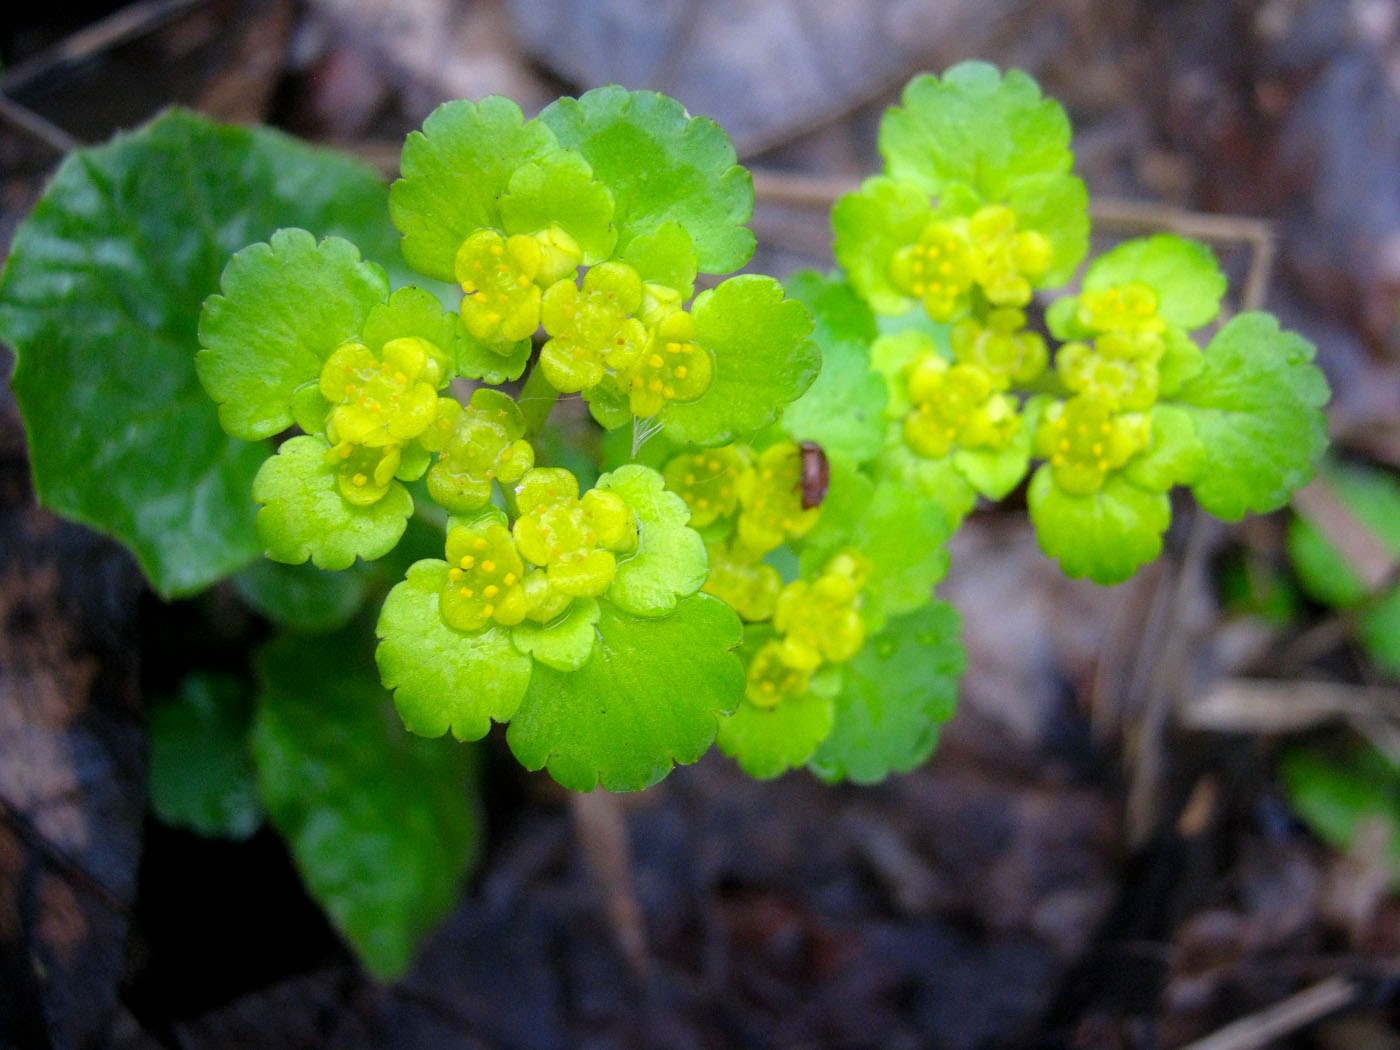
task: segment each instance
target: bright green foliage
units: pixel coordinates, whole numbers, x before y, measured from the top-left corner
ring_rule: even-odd
[[[377,489],[381,497],[365,506],[350,502],[342,493],[341,456],[321,437],[304,435],[287,440],[261,467],[252,486],[252,499],[265,505],[258,512],[257,527],[268,557],[295,565],[310,559],[321,569],[347,569],[358,556],[370,560],[383,556],[397,544],[413,511],[412,497],[394,478],[390,460],[367,449],[366,458],[352,461],[357,470],[354,477],[367,479],[353,487]]]
[[[690,234],[701,270],[711,273],[727,273],[746,263],[754,248],[753,234],[744,226],[753,212],[752,179],[738,163],[729,138],[711,119],[687,116],[679,103],[655,92],[631,91],[612,85],[587,92],[578,99],[561,99],[544,109],[539,121],[555,132],[561,145],[578,151],[612,193],[616,206],[614,220],[620,250],[625,250],[636,238],[676,221]]]
[[[1400,767],[1389,757],[1375,747],[1361,747],[1346,755],[1331,755],[1316,749],[1294,749],[1284,756],[1279,771],[1294,810],[1317,835],[1337,849],[1350,852],[1357,847],[1365,825],[1378,825],[1385,851],[1381,858],[1390,872],[1392,886],[1400,883],[1400,783]]]
[[[1288,552],[1303,588],[1313,598],[1335,608],[1354,611],[1356,631],[1373,661],[1389,674],[1400,676],[1400,586],[1392,586],[1372,595],[1342,553],[1332,546],[1323,532],[1305,517],[1296,517],[1289,522]],[[1377,469],[1332,464],[1321,472],[1331,490],[1368,530],[1393,553],[1400,557],[1400,484],[1392,474]]]
[[[263,506],[255,517],[263,551],[278,561],[338,569],[394,551],[412,516],[432,537],[334,587],[307,568],[244,580],[244,590],[277,617],[305,594],[322,629],[352,615],[365,592],[400,574],[377,620],[379,674],[412,734],[477,739],[500,721],[519,760],[574,789],[638,790],[697,757],[715,740],[751,774],[768,778],[807,763],[823,778],[871,782],[923,760],[950,712],[962,659],[955,614],[931,598],[949,563],[943,542],[980,500],[1001,500],[1023,484],[1040,543],[1069,573],[1114,583],[1160,552],[1174,486],[1191,486],[1204,509],[1226,517],[1280,506],[1322,450],[1324,385],[1307,345],[1262,314],[1235,318],[1202,350],[1192,333],[1219,315],[1225,282],[1208,247],[1165,235],[1127,242],[1089,266],[1079,291],[1040,311],[1045,292],[1070,281],[1088,248],[1087,193],[1072,169],[1068,120],[1028,76],[972,62],[913,82],[880,127],[886,170],[838,202],[832,216],[839,273],[780,282],[756,273],[696,284],[741,266],[752,252],[752,184],[722,130],[659,94],[607,87],[555,103],[531,121],[508,99],[447,103],[408,139],[388,205],[410,268],[461,288],[460,306],[426,287],[391,288],[378,233],[359,248],[310,213],[301,226],[188,243],[180,266],[202,273],[198,371],[229,435],[262,441],[296,425],[274,454],[252,447],[195,507]],[[322,754],[372,740],[383,725],[346,727],[376,705],[333,710],[324,742],[298,692],[345,685],[350,666],[329,641],[304,668],[269,656],[271,687],[259,743],[320,786],[295,798],[290,775],[266,773],[275,819],[348,935],[399,968],[424,909],[390,893],[377,919],[346,872],[378,892],[382,871],[316,812],[330,788],[352,795],[343,770],[321,773]],[[150,328],[194,354],[193,310],[169,334],[126,289],[165,275],[166,261],[100,272],[94,327]],[[160,443],[202,451],[225,440],[181,423],[123,460],[94,445],[78,450],[85,483],[110,466],[166,462]],[[0,329],[21,319],[21,379],[44,328],[15,302],[58,302],[62,282],[42,271],[0,303]],[[104,368],[105,392],[154,384],[153,406],[181,405],[184,386],[141,372]],[[16,255],[124,259],[128,250],[21,238]],[[183,566],[186,580],[241,564],[237,540]],[[89,432],[105,428],[101,399],[65,382]],[[393,764],[386,784],[412,781],[397,742],[359,765]],[[560,394],[580,398],[606,438],[577,410],[548,427]],[[153,477],[132,490],[155,507],[178,505]],[[178,221],[210,227],[198,192]],[[494,388],[521,375],[539,357],[518,394]],[[377,784],[352,803],[385,808]],[[403,868],[422,890],[423,853]],[[90,214],[90,173],[73,195]],[[350,859],[330,872],[331,842]],[[121,179],[146,177],[124,160]],[[66,404],[36,402],[62,419]]]
[[[199,673],[182,680],[177,696],[152,706],[148,723],[150,746],[148,779],[151,807],[165,824],[189,828],[203,835],[245,839],[262,825],[263,814],[249,742],[253,711],[246,684],[235,677]]]
[[[458,253],[469,236],[481,229],[501,229],[500,201],[510,187],[511,176],[524,165],[545,155],[554,147],[554,136],[539,121],[525,121],[516,103],[494,95],[477,104],[463,100],[440,105],[425,121],[423,131],[410,133],[402,153],[402,177],[391,186],[389,201],[394,224],[404,234],[403,253],[409,264],[420,273],[445,281],[456,282]]]
[[[44,505],[113,536],[133,550],[154,586],[164,595],[189,594],[252,562],[259,553],[247,491],[269,449],[231,439],[220,428],[213,402],[200,390],[194,365],[201,300],[218,290],[219,274],[231,253],[285,225],[354,238],[366,256],[388,265],[396,256],[393,232],[383,215],[383,184],[370,169],[338,155],[312,149],[276,132],[219,126],[191,113],[175,110],[103,147],[77,151],[58,169],[31,217],[17,231],[0,286],[0,335],[18,353],[13,388],[27,427],[35,488]],[[322,304],[304,302],[303,308],[315,314]]]
[[[1161,551],[1163,535],[1172,517],[1170,503],[1165,493],[1146,490],[1119,476],[1111,477],[1089,493],[1077,493],[1063,488],[1055,482],[1052,468],[1042,465],[1033,477],[1027,495],[1030,514],[1042,551],[1059,562],[1066,574],[1076,578],[1086,576],[1104,585],[1125,581],[1140,566],[1156,558]]]
[[[668,402],[657,417],[672,441],[708,446],[724,444],[764,427],[776,418],[782,406],[800,396],[812,383],[820,368],[820,352],[810,340],[811,318],[799,302],[785,298],[782,286],[771,278],[743,274],[697,296],[689,315],[693,320],[693,343],[714,359],[713,377],[698,400]]]
[[[949,69],[941,78],[927,73],[914,78],[903,93],[903,106],[888,110],[880,130],[880,148],[890,176],[918,183],[927,194],[938,195],[955,183],[971,187],[984,200],[1000,200],[1018,180],[1050,174],[1067,174],[1072,164],[1070,124],[1058,102],[1042,98],[1036,81],[1016,69],[1003,74],[984,62],[967,62]]]
[[[371,973],[387,980],[406,971],[418,943],[456,903],[461,883],[479,853],[480,822],[467,788],[474,774],[471,751],[408,736],[396,727],[361,631],[353,630],[308,645],[291,635],[272,642],[258,657],[261,692],[253,745],[260,782],[270,817],[286,840],[304,882]]]
[[[744,701],[721,726],[717,743],[722,751],[733,758],[749,775],[762,779],[770,779],[805,763],[831,733],[834,717],[834,695],[842,683],[841,670],[834,668],[817,675],[801,674],[776,661],[779,674],[800,675],[801,689],[785,696],[782,702],[764,706]],[[763,659],[770,650],[762,647],[754,660]]]
[[[821,372],[809,390],[785,409],[781,421],[783,429],[794,441],[812,440],[821,446],[828,456],[837,455],[861,461],[873,460],[882,448],[885,430],[883,413],[887,397],[883,381],[869,369],[869,346],[876,336],[875,319],[870,309],[846,283],[807,271],[787,281],[788,294],[811,310],[815,321],[813,340],[821,352]]]
[[[684,500],[665,488],[662,477],[652,469],[630,464],[601,477],[594,492],[600,495],[615,495],[635,514],[641,533],[635,552],[621,558],[607,593],[610,600],[627,612],[640,616],[660,616],[670,614],[679,600],[699,591],[707,578],[707,557],[702,537],[686,524],[689,514]]]
[[[1208,343],[1202,372],[1184,384],[1175,397],[1189,412],[1199,438],[1209,453],[1210,468],[1191,481],[1192,493],[1205,510],[1226,520],[1238,520],[1247,512],[1264,513],[1283,507],[1295,489],[1306,483],[1326,444],[1326,423],[1321,411],[1330,394],[1322,372],[1312,362],[1315,348],[1298,334],[1282,331],[1273,316],[1250,312],[1235,317]]]
[[[423,560],[410,567],[406,579],[393,588],[385,602],[376,630],[381,640],[375,656],[385,687],[394,690],[394,701],[407,729],[422,736],[439,736],[450,730],[458,740],[474,740],[486,735],[492,720],[507,722],[520,704],[530,679],[532,664],[529,656],[512,646],[509,635],[501,631],[462,632],[450,627],[440,611],[440,597],[449,583],[449,565],[445,561]]]
[[[721,718],[734,708],[740,693],[743,673],[737,657],[729,651],[740,642],[739,620],[730,609],[712,596],[698,595],[681,601],[670,616],[652,619],[635,617],[606,602],[600,602],[601,616],[596,628],[600,640],[586,665],[567,674],[537,664],[524,702],[512,721],[506,737],[514,754],[528,769],[547,767],[552,777],[572,790],[638,790],[664,777],[673,764],[694,763],[713,741]]]
[[[951,605],[935,601],[918,610],[891,620],[844,668],[843,685],[835,704],[833,729],[808,763],[817,775],[828,781],[847,779],[860,784],[875,783],[896,772],[907,772],[923,762],[936,746],[940,725],[951,717],[956,703],[958,681],[965,667],[965,655],[958,639],[961,621]]]
[[[299,387],[315,383],[332,352],[358,335],[372,307],[388,298],[388,278],[379,267],[361,260],[359,250],[349,241],[331,237],[320,243],[303,229],[279,230],[268,243],[252,245],[232,257],[220,280],[221,294],[209,297],[199,323],[202,349],[195,359],[202,384],[219,405],[220,421],[229,434],[249,441],[274,435],[293,423],[292,400]]]

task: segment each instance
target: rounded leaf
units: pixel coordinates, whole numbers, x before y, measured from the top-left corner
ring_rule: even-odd
[[[680,103],[656,92],[627,90],[614,84],[592,90],[577,99],[563,98],[549,105],[538,119],[552,129],[562,145],[578,151],[592,167],[595,177],[611,190],[614,200],[618,250],[623,252],[634,238],[651,232],[666,222],[678,222],[691,237],[702,273],[727,273],[743,265],[750,258],[756,241],[746,225],[753,211],[752,179],[740,165],[728,136],[714,121],[704,117],[689,117]]]
[[[300,435],[287,441],[262,466],[253,483],[253,499],[264,505],[257,513],[257,530],[268,558],[295,565],[311,559],[318,568],[335,570],[348,568],[357,557],[374,561],[395,547],[413,510],[413,499],[399,482],[390,482],[383,498],[364,507],[351,504],[340,493],[336,466],[327,460],[330,446],[321,436]]]
[[[447,626],[440,613],[439,597],[447,580],[449,567],[445,561],[426,559],[411,566],[404,581],[396,585],[387,596],[375,630],[380,640],[375,655],[383,685],[394,692],[394,702],[407,729],[420,736],[437,737],[449,731],[459,740],[476,740],[486,735],[493,720],[506,722],[519,706],[531,678],[532,660],[511,644],[509,631],[496,626],[470,635]]]

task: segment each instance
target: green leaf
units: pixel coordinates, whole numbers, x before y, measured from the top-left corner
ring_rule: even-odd
[[[892,773],[910,771],[925,760],[937,744],[940,728],[953,714],[966,657],[959,640],[960,622],[956,609],[941,601],[892,620],[880,633],[868,639],[862,650],[845,666],[842,691],[836,699],[834,728],[808,764],[818,776],[831,782],[846,779],[862,784],[876,783]]]
[[[814,678],[811,690],[804,694],[785,698],[776,706],[765,709],[743,700],[720,728],[717,741],[721,750],[735,760],[748,775],[761,779],[771,779],[806,762],[830,734],[833,724],[833,694],[840,688],[842,667],[832,665],[825,668]]]
[[[236,677],[213,674],[191,674],[181,682],[176,696],[153,705],[148,720],[150,805],[165,824],[192,829],[202,835],[244,839],[256,832],[264,817],[249,742],[253,711],[248,685]]]
[[[576,153],[558,149],[522,166],[511,175],[508,192],[499,202],[505,233],[542,233],[557,225],[577,241],[585,263],[591,264],[611,257],[617,234],[612,223],[614,204],[607,187],[595,179],[587,162]]]
[[[371,972],[386,980],[405,972],[419,943],[455,905],[462,881],[478,856],[481,830],[475,802],[472,751],[446,742],[421,740],[401,732],[369,657],[369,640],[357,629],[308,644],[295,636],[278,639],[261,651],[257,663],[263,687],[253,745],[263,792],[273,823],[286,840],[305,884]]]
[[[929,73],[917,77],[906,87],[901,106],[888,110],[881,124],[879,144],[889,175],[917,183],[927,194],[936,195],[951,183],[964,183],[974,188],[988,203],[1002,200],[1017,180],[1035,175],[1067,173],[1072,163],[1070,123],[1058,102],[1043,98],[1035,80],[1015,69],[1002,76],[993,66],[980,62],[966,62],[949,69],[941,79]]]
[[[1140,488],[1155,492],[1166,492],[1176,485],[1190,482],[1203,468],[1205,452],[1188,412],[1179,406],[1160,402],[1151,408],[1152,442],[1148,448],[1128,461],[1123,471],[1124,478]]]
[[[233,585],[238,594],[252,609],[283,628],[310,634],[330,632],[345,626],[360,608],[375,580],[375,574],[366,563],[361,563],[341,572],[326,572],[308,561],[294,566],[263,559],[234,576]]]
[[[1098,492],[1087,495],[1067,493],[1054,484],[1049,464],[1042,465],[1032,477],[1027,496],[1030,515],[1042,552],[1057,561],[1068,576],[1076,578],[1087,576],[1099,584],[1108,585],[1127,580],[1140,566],[1154,560],[1161,552],[1162,536],[1170,522],[1171,508],[1167,494],[1139,488],[1120,475],[1110,476]]]
[[[861,462],[874,459],[882,448],[885,431],[884,411],[887,397],[883,378],[870,370],[870,345],[877,336],[873,314],[848,284],[807,270],[787,281],[788,295],[807,306],[815,318],[813,338],[821,353],[821,372],[806,393],[783,410],[782,427],[795,441],[814,440],[829,455],[845,456]]]
[[[993,500],[1002,500],[1026,477],[1031,455],[1033,424],[1023,418],[1021,424],[1004,449],[999,450],[981,449],[959,449],[953,453],[952,461],[955,468],[977,492]]]
[[[806,392],[821,369],[820,351],[809,339],[813,321],[803,304],[784,296],[782,285],[770,277],[742,274],[698,295],[692,306],[695,342],[714,354],[714,374],[709,388],[697,400],[687,403],[668,403],[657,417],[664,424],[666,436],[679,444],[720,445],[750,435],[775,420],[784,406]]]
[[[217,290],[220,274],[232,253],[287,226],[350,237],[378,263],[397,256],[396,237],[385,213],[385,186],[371,170],[342,156],[308,147],[277,132],[220,126],[178,109],[105,146],[77,151],[62,164],[33,213],[17,232],[0,287],[0,334],[19,354],[13,384],[27,426],[36,490],[45,506],[113,536],[133,550],[156,589],[167,596],[191,593],[253,561],[259,555],[248,488],[268,449],[228,438],[194,372],[201,302]]]
[[[1086,291],[1097,291],[1133,283],[1146,284],[1158,294],[1158,313],[1170,324],[1189,331],[1205,326],[1217,316],[1228,283],[1208,245],[1169,234],[1158,234],[1122,243],[1096,259],[1086,273],[1083,286]]]
[[[450,731],[458,740],[476,740],[486,735],[493,720],[504,722],[512,717],[523,698],[532,673],[532,659],[511,644],[509,630],[495,627],[470,636],[448,626],[440,616],[438,598],[447,580],[448,563],[428,558],[410,567],[405,580],[389,591],[375,630],[381,640],[375,654],[384,686],[394,691],[394,702],[407,729],[421,736],[436,737]]]
[[[389,203],[394,225],[403,233],[403,257],[421,274],[456,284],[455,261],[459,248],[474,231],[486,227],[501,229],[500,198],[508,191],[512,174],[523,165],[546,154],[557,146],[549,129],[537,120],[525,121],[519,107],[509,99],[492,95],[478,103],[462,100],[442,104],[425,120],[422,131],[411,132],[404,145],[401,167],[403,176],[390,187]]]
[[[834,256],[853,286],[877,313],[891,315],[905,314],[915,302],[890,279],[890,263],[895,253],[902,247],[915,243],[934,215],[927,193],[915,184],[878,176],[864,181],[859,191],[846,194],[837,201],[832,214]]]
[[[317,383],[325,360],[341,345],[360,335],[371,309],[389,298],[388,278],[378,266],[362,261],[357,246],[341,238],[328,238],[318,244],[313,235],[297,228],[274,232],[270,242],[251,245],[234,255],[220,278],[221,293],[206,300],[199,324],[200,351],[194,360],[200,380],[218,406],[220,422],[228,433],[248,441],[273,436],[291,425],[293,396],[299,386]]]
[[[870,631],[878,631],[889,617],[917,609],[931,600],[933,586],[945,575],[950,560],[943,545],[950,533],[947,519],[939,506],[901,485],[882,480],[875,485],[864,510],[849,533],[824,525],[825,513],[808,537],[800,558],[804,578],[814,578],[829,559],[845,548],[854,548],[871,561],[871,572],[864,589],[862,614]]]
[[[1323,373],[1312,362],[1315,348],[1298,334],[1280,330],[1277,319],[1262,313],[1244,313],[1231,320],[1209,343],[1202,372],[1184,384],[1174,399],[1188,408],[1210,467],[1192,483],[1192,492],[1205,511],[1232,522],[1248,512],[1266,513],[1282,506],[1309,478],[1326,445],[1326,419],[1321,409],[1330,395]]]
[[[567,788],[588,792],[598,785],[609,791],[639,790],[662,779],[674,765],[695,762],[714,740],[720,719],[734,709],[743,688],[743,671],[733,649],[743,638],[739,618],[726,604],[708,595],[699,594],[681,601],[672,615],[657,619],[635,618],[604,600],[598,628],[600,643],[585,666],[571,673],[536,666],[525,700],[512,721],[506,737],[513,752],[527,769],[547,767],[551,777]]]
[[[947,520],[949,535],[976,505],[977,491],[968,477],[958,466],[952,455],[936,459],[927,459],[912,452],[904,442],[900,441],[886,448],[880,459],[878,474],[882,482],[904,488],[929,500],[941,509]],[[984,481],[995,480],[996,475],[990,472]],[[974,465],[973,475],[979,474]]]
[[[290,564],[300,564],[309,558],[320,568],[330,570],[348,569],[357,556],[371,561],[384,555],[396,545],[413,510],[413,499],[401,484],[391,481],[386,496],[370,506],[354,506],[344,499],[337,485],[337,468],[326,460],[331,447],[323,437],[303,435],[286,441],[258,472],[253,484],[253,498],[264,506],[257,513],[257,531],[268,557]]]
[[[551,128],[563,146],[576,150],[590,163],[596,177],[614,193],[618,251],[625,250],[633,239],[671,221],[680,223],[692,239],[702,273],[728,273],[743,265],[754,251],[754,236],[745,226],[753,212],[753,192],[750,174],[739,165],[730,139],[714,121],[704,117],[688,117],[680,103],[661,94],[609,85],[591,90],[577,99],[563,98],[546,107],[538,119]]]
[[[1360,605],[1369,597],[1366,585],[1345,557],[1316,525],[1305,517],[1295,517],[1290,521],[1288,533],[1288,553],[1304,590],[1314,599],[1334,608],[1345,609]],[[1354,465],[1324,463],[1319,470],[1320,478],[1341,503],[1391,552],[1400,557],[1400,481],[1386,471]]]
[[[607,599],[632,615],[652,617],[665,615],[674,610],[678,601],[699,591],[708,577],[708,556],[701,536],[687,525],[691,512],[681,497],[664,489],[664,479],[655,469],[631,463],[599,478],[597,489],[615,492],[631,507],[641,524],[638,552],[619,561],[613,582],[606,593]]]
[[[649,232],[641,234],[631,240],[620,258],[635,268],[644,282],[658,284],[677,291],[681,301],[689,300],[694,293],[694,285],[698,270],[698,260],[690,237],[683,226],[675,222],[668,222]]]
[[[1294,809],[1306,824],[1321,838],[1339,850],[1352,851],[1364,821],[1378,821],[1385,829],[1387,853],[1385,858],[1393,886],[1400,878],[1400,809],[1395,799],[1400,783],[1400,769],[1379,750],[1368,747],[1345,759],[1330,756],[1318,750],[1296,749],[1287,753],[1280,766],[1280,777]]]
[[[1040,232],[1050,241],[1051,256],[1048,270],[1036,283],[1037,287],[1052,288],[1069,282],[1087,252],[1089,236],[1088,193],[1084,183],[1078,177],[1062,174],[1031,175],[1014,183],[1008,191],[1005,202],[1016,213],[1017,229]]]
[[[1368,654],[1377,667],[1393,677],[1400,677],[1400,587],[1395,587],[1372,602],[1358,616],[1357,628],[1358,634]]]
[[[596,626],[601,614],[597,600],[574,599],[565,615],[560,619],[546,626],[539,625],[527,620],[509,630],[514,647],[545,665],[559,671],[574,671],[587,662],[597,642]]]

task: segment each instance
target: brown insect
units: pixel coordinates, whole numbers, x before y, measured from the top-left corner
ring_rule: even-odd
[[[820,445],[812,441],[802,441],[800,445],[801,461],[800,475],[801,495],[801,505],[804,510],[820,506],[826,495],[830,479],[830,467],[828,459]]]

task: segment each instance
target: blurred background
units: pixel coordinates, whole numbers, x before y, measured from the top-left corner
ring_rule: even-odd
[[[233,662],[255,625],[225,590],[171,608],[151,597],[125,552],[32,506],[22,432],[9,390],[0,390],[0,982],[23,973],[0,998],[0,1045],[202,1050],[255,1046],[496,1048],[839,1048],[1118,1047],[1399,1047],[1400,911],[1392,894],[1400,851],[1400,773],[1393,776],[1400,659],[1358,628],[1366,610],[1331,608],[1309,594],[1289,559],[1289,513],[1227,527],[1180,507],[1162,560],[1112,590],[1067,580],[1041,556],[1016,504],[977,514],[955,540],[952,574],[939,591],[962,611],[970,660],[959,711],[928,767],[873,788],[826,788],[803,773],[756,784],[716,753],[621,804],[631,863],[598,863],[617,826],[594,827],[545,780],[519,771],[498,737],[487,744],[485,861],[406,979],[383,987],[364,974],[304,894],[280,842],[266,830],[237,845],[167,828],[145,813],[145,710],[195,650]],[[878,167],[878,118],[912,74],[975,57],[1028,71],[1068,109],[1102,245],[1163,228],[1211,239],[1234,282],[1315,343],[1333,388],[1334,455],[1391,482],[1400,466],[1400,6],[1389,0],[331,0],[150,0],[10,6],[0,23],[0,251],[63,156],[180,103],[227,122],[262,122],[353,153],[392,175],[402,138],[444,99],[506,93],[527,111],[606,82],[663,90],[725,126],[758,185],[756,271],[831,267],[827,213],[832,199]],[[1304,491],[1298,509],[1347,556],[1378,601],[1395,589],[1400,518],[1363,514],[1326,480]],[[102,834],[78,856],[33,819],[35,799],[58,800]],[[34,960],[54,951],[70,961],[61,980],[34,980]],[[1356,753],[1383,770],[1360,785],[1345,778]]]

